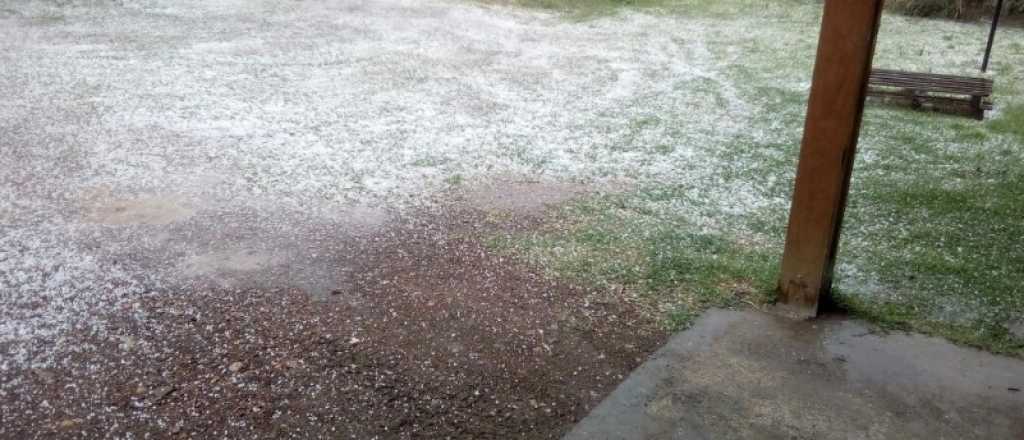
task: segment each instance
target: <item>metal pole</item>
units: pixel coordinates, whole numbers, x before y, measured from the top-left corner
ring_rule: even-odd
[[[981,73],[985,73],[987,70],[993,45],[995,35],[1003,6],[1003,0],[997,0],[997,3],[992,22],[987,44],[981,69]]]

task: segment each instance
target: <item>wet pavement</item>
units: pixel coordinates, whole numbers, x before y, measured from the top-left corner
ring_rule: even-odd
[[[765,313],[714,310],[702,316],[692,328],[674,337],[568,434],[564,440],[640,439],[1024,439],[1024,362],[954,345],[940,339],[900,333],[884,334],[861,322],[840,317],[830,317],[812,321],[792,321]]]

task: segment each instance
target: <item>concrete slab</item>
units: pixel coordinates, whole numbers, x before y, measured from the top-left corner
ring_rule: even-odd
[[[865,323],[838,317],[809,321],[793,321],[763,313],[714,310],[705,314],[692,328],[675,336],[567,435],[564,440],[638,439],[1024,439],[1024,362],[954,345],[939,339],[916,335],[878,333]]]

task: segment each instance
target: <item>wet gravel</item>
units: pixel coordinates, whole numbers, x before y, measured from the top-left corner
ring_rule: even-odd
[[[83,350],[61,353],[50,368],[12,368],[0,372],[0,381],[11,386],[0,406],[1,438],[524,438],[559,438],[664,340],[665,333],[628,303],[607,300],[602,294],[546,278],[538,268],[528,267],[483,245],[481,238],[535,226],[529,222],[493,221],[489,215],[473,210],[448,209],[439,212],[403,216],[352,246],[363,258],[351,282],[321,299],[299,290],[218,289],[199,292],[159,291],[135,298],[109,313],[105,337],[78,332],[67,336]]]

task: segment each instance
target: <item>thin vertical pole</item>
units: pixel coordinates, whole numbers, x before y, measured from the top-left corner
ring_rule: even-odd
[[[999,20],[1003,7],[1003,0],[997,0],[997,4],[994,13],[983,61],[981,69],[982,74],[986,72],[988,67],[993,46],[995,34],[997,29]]]
[[[820,298],[830,293],[833,268],[852,170],[883,1],[879,0],[826,0],[801,147],[779,284],[780,311],[795,317],[804,318],[816,316]]]

